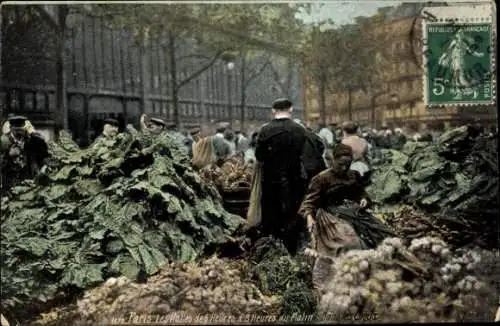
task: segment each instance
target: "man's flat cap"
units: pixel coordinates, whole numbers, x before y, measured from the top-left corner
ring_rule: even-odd
[[[216,127],[216,132],[224,132],[227,128],[228,130],[229,124],[230,123],[225,122],[219,122]]]
[[[347,121],[342,124],[342,128],[345,130],[354,130],[358,128],[358,126],[355,122],[351,121]]]
[[[287,99],[283,98],[282,98],[275,100],[272,104],[272,108],[276,110],[284,110],[288,109],[293,105],[292,102]]]
[[[110,124],[110,125],[118,127],[119,125],[119,124],[118,120],[112,118],[108,118],[104,120],[105,125],[106,124]]]
[[[11,127],[24,127],[25,124],[27,120],[28,119],[24,116],[12,116],[8,118],[9,123]]]
[[[200,133],[201,132],[201,128],[193,128],[189,131],[190,135],[194,136]]]
[[[152,118],[150,119],[151,123],[162,126],[166,126],[166,122],[163,120],[159,118]]]

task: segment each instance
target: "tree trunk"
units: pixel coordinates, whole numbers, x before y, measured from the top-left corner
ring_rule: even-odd
[[[372,96],[371,107],[371,120],[372,128],[376,128],[377,127],[376,120],[376,96]]]
[[[64,59],[66,20],[68,13],[68,8],[65,4],[58,7],[58,25],[57,32],[58,36],[56,54],[56,114],[55,118],[56,124],[56,129],[68,129],[68,114],[66,80],[64,65]]]
[[[294,70],[293,72],[294,66],[294,64],[291,58],[287,58],[287,73],[286,88],[285,93],[288,99],[292,101],[293,103],[294,99],[294,98],[291,93],[292,84],[293,76]]]
[[[139,88],[140,86],[140,110],[142,114],[146,113],[146,92],[147,94],[146,87],[146,48],[147,42],[145,38],[144,32],[141,28],[140,42],[139,51],[139,58],[140,62],[139,63],[140,83]]]
[[[326,77],[324,73],[320,73],[319,80],[318,94],[319,98],[319,108],[321,115],[321,120],[323,125],[326,125],[326,101],[325,97],[326,87]]]
[[[232,92],[232,71],[228,69],[227,72],[227,80],[228,100],[228,110],[229,126],[232,131],[234,121],[233,112]]]
[[[175,36],[172,31],[168,30],[168,62],[170,74],[170,90],[173,108],[174,123],[179,130],[181,126],[181,118],[179,110],[179,91],[177,78],[176,59],[175,44],[176,46]]]
[[[349,88],[348,91],[348,120],[351,121],[353,120],[352,103],[352,89]]]
[[[241,76],[240,82],[241,86],[240,107],[240,128],[241,132],[244,132],[245,126],[245,117],[246,95],[246,89],[247,87],[245,71],[246,73],[246,60],[245,56],[242,57],[241,68],[241,73],[240,78]]]

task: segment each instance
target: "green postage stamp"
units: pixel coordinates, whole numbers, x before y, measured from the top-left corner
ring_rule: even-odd
[[[452,105],[456,106],[465,105],[488,105],[495,103],[495,95],[496,77],[494,55],[494,25],[490,16],[474,17],[474,10],[469,10],[470,17],[452,17],[460,13],[457,7],[446,7],[449,14],[441,17],[445,13],[439,11],[424,17],[423,21],[424,43],[424,100],[427,105],[434,106]],[[462,13],[467,15],[467,10]]]

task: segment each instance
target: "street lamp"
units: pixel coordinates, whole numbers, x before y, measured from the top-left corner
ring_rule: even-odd
[[[233,118],[232,97],[232,71],[235,67],[235,63],[231,61],[227,62],[228,76],[227,80],[228,82],[227,88],[228,86],[228,106],[229,110],[228,115],[230,128],[232,129],[233,125]]]

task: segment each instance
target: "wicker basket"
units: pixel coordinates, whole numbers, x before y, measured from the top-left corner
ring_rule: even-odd
[[[224,208],[229,212],[240,216],[245,218],[248,210],[251,190],[249,187],[240,187],[233,189],[223,189],[222,193]]]

